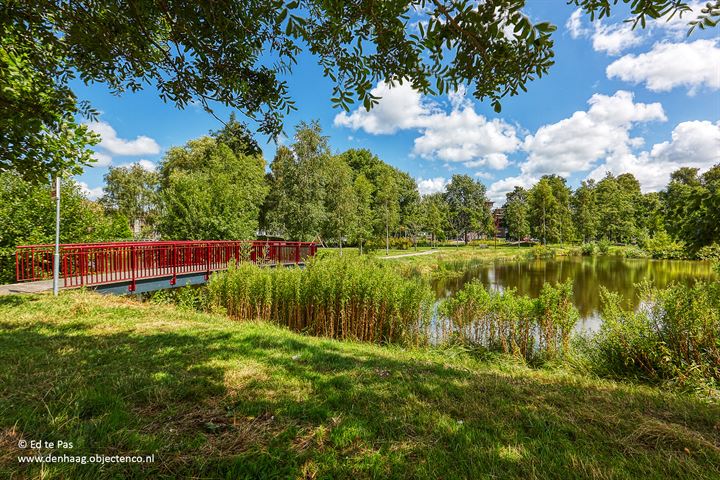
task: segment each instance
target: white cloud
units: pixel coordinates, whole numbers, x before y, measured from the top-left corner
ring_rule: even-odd
[[[661,189],[667,184],[671,173],[681,167],[693,167],[704,170],[720,162],[720,122],[714,123],[707,121],[690,121],[680,123],[673,129],[670,140],[653,145],[649,152],[645,151],[636,156],[630,152],[626,152],[608,157],[605,162],[590,173],[587,177],[598,179],[602,178],[607,171],[617,174],[628,172],[636,176],[640,182],[644,191],[655,191]]]
[[[651,29],[659,29],[663,31],[670,37],[681,38],[685,36],[690,28],[688,24],[691,20],[695,19],[707,2],[700,1],[698,2],[689,2],[686,4],[690,7],[691,11],[685,12],[682,16],[677,13],[670,18],[670,13],[654,21],[649,25]]]
[[[687,3],[692,10],[681,15],[677,13],[671,17],[669,13],[660,18],[648,22],[646,28],[637,27],[633,29],[633,22],[619,22],[607,24],[599,19],[592,23],[584,24],[583,19],[586,15],[580,8],[576,9],[567,20],[565,26],[573,39],[588,38],[592,40],[593,49],[611,55],[616,55],[629,48],[639,45],[652,36],[658,37],[666,40],[670,39],[681,40],[689,30],[689,22],[696,17],[705,4],[701,1]]]
[[[334,125],[348,127],[354,130],[361,129],[371,134],[391,134],[404,129],[418,128],[426,123],[432,109],[432,105],[423,101],[421,94],[413,89],[410,84],[406,82],[391,88],[385,82],[379,82],[377,86],[371,90],[372,94],[383,98],[368,112],[362,106],[350,114],[343,112],[335,116]]]
[[[618,91],[612,96],[597,94],[593,95],[588,102],[590,106],[589,110],[575,112],[572,116],[556,123],[545,125],[539,128],[534,135],[528,135],[523,142],[523,149],[528,152],[527,161],[521,165],[521,172],[534,176],[551,173],[567,176],[576,171],[584,171],[593,167],[597,161],[614,152],[627,150],[631,146],[636,146],[639,141],[630,137],[630,131],[635,123],[667,120],[660,103],[645,104],[634,102],[632,93],[625,91]]]
[[[616,55],[620,53],[624,50],[642,43],[643,39],[637,30],[633,30],[631,24],[623,22],[622,23],[606,24],[599,20],[595,21],[591,28],[583,23],[583,16],[585,15],[579,7],[571,14],[566,23],[566,27],[573,39],[584,38],[591,38],[594,51],[604,52],[610,55]]]
[[[426,158],[438,158],[447,162],[470,162],[476,166],[487,166],[491,168],[503,168],[508,165],[506,154],[517,150],[520,144],[515,127],[499,119],[490,120],[474,111],[473,103],[466,101],[464,88],[447,95],[452,109],[448,113],[438,105],[427,101],[407,84],[390,89],[381,81],[372,93],[383,98],[370,112],[359,108],[350,114],[342,112],[335,117],[334,125],[360,129],[372,134],[390,134],[402,130],[416,129],[422,134],[414,140],[413,154]]]
[[[647,88],[652,91],[668,91],[676,87],[683,86],[688,88],[688,94],[693,95],[700,87],[705,86],[711,89],[720,89],[720,39],[712,40],[699,40],[689,43],[656,43],[649,52],[637,55],[626,55],[610,64],[605,71],[609,79],[616,78],[635,83],[644,83]]]
[[[540,178],[526,173],[522,173],[519,175],[505,178],[497,181],[490,185],[487,192],[488,197],[497,204],[501,205],[505,202],[507,193],[513,190],[515,186],[520,186],[524,188],[531,188]]]
[[[92,200],[96,200],[103,195],[103,187],[99,187],[93,188],[89,187],[86,182],[78,182],[81,192],[88,198]]]
[[[156,163],[146,159],[141,159],[140,161],[134,162],[118,165],[118,168],[129,168],[135,165],[137,165],[141,167],[147,171],[152,172],[156,171],[157,167]]]
[[[609,55],[616,55],[627,49],[642,43],[643,39],[638,35],[637,31],[632,29],[632,24],[628,23],[622,23],[607,25],[603,24],[601,21],[597,21],[594,26],[594,30],[592,34],[592,44],[595,51],[604,52]]]
[[[106,150],[112,154],[122,156],[132,156],[156,154],[160,152],[160,147],[154,139],[143,135],[137,137],[133,140],[122,139],[118,137],[116,132],[112,126],[106,122],[93,122],[88,124],[89,129],[100,135],[102,139],[99,146]]]
[[[94,151],[91,156],[95,159],[95,163],[92,164],[92,166],[97,167],[106,167],[112,165],[112,157],[106,153]]]
[[[425,195],[444,191],[445,188],[449,181],[447,178],[441,177],[434,178],[425,179],[421,178],[417,178],[418,190],[421,195]]]
[[[575,39],[582,37],[588,34],[590,32],[583,25],[582,18],[583,14],[582,10],[578,7],[571,15],[568,19],[566,23],[566,27],[570,33],[571,37]]]

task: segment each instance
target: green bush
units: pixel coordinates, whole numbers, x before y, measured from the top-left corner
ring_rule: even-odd
[[[657,259],[681,259],[687,256],[684,243],[675,241],[662,229],[646,242],[646,250],[651,257]]]
[[[527,253],[527,257],[531,259],[543,259],[554,258],[557,253],[555,249],[548,247],[544,245],[536,245]]]
[[[381,343],[417,344],[426,342],[428,325],[432,311],[433,297],[429,287],[419,281],[404,278],[391,267],[366,257],[345,257],[322,258],[309,262],[305,268],[264,268],[247,263],[232,266],[226,271],[213,274],[208,286],[210,305],[224,308],[230,316],[240,319],[261,319],[314,335]]]
[[[581,252],[583,256],[592,256],[596,254],[597,252],[597,245],[593,242],[589,242],[587,243],[583,243],[581,246]]]
[[[597,244],[597,246],[598,250],[601,255],[607,255],[609,252],[610,246],[611,244],[609,240],[605,239],[601,239]]]
[[[623,256],[627,258],[646,258],[650,255],[646,251],[637,246],[631,245],[622,250]]]
[[[571,331],[580,317],[572,302],[572,284],[568,282],[554,286],[545,283],[539,298],[535,299],[518,295],[513,288],[500,292],[485,289],[481,282],[474,281],[467,284],[452,297],[443,302],[440,311],[444,319],[438,322],[442,331],[437,335],[442,338],[452,338],[489,349],[514,354],[530,361],[542,357],[549,358],[568,351]]]
[[[698,283],[693,286],[675,285],[665,289],[656,289],[647,284],[642,286],[640,295],[641,307],[637,312],[623,310],[620,295],[605,290],[601,293],[603,301],[601,330],[593,340],[593,363],[601,372],[619,376],[628,375],[653,380],[669,380],[681,383],[698,381],[703,382],[716,382],[720,380],[720,282]]]
[[[699,249],[697,253],[697,259],[720,261],[720,244],[714,242],[713,244],[705,246]]]

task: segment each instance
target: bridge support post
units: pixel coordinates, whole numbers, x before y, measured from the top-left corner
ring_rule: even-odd
[[[171,280],[170,281],[170,285],[175,285],[177,281],[177,245],[173,245],[172,249],[173,265],[173,275]]]
[[[211,272],[211,263],[210,256],[211,250],[210,243],[207,243],[207,251],[206,249],[207,255],[207,269],[205,277],[205,280],[208,280]]]
[[[134,292],[136,288],[136,259],[135,257],[136,249],[134,245],[130,247],[131,265],[131,282],[128,288],[128,292]]]

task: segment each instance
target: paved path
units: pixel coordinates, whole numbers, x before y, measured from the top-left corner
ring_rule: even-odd
[[[417,256],[428,255],[436,253],[437,253],[441,250],[429,250],[427,251],[414,253],[404,254],[385,256],[378,256],[378,258],[385,259],[392,259]]]
[[[12,284],[0,285],[0,295],[23,294],[39,293],[52,290],[52,280],[45,280],[43,281],[29,282]]]

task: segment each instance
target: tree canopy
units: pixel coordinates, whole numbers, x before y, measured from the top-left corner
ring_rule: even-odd
[[[523,13],[524,0],[456,1],[437,0],[337,2],[282,0],[240,2],[233,0],[203,2],[136,0],[129,2],[102,1],[10,0],[0,6],[0,132],[0,170],[13,169],[34,180],[62,170],[73,172],[92,161],[86,146],[98,139],[76,120],[79,113],[93,118],[95,111],[75,95],[70,83],[77,77],[85,83],[103,83],[115,94],[154,86],[163,100],[182,108],[195,101],[211,112],[215,103],[235,108],[257,122],[261,133],[277,136],[283,129],[283,116],[295,108],[286,80],[303,52],[314,55],[326,76],[334,82],[332,103],[347,110],[357,100],[369,110],[378,100],[370,91],[379,80],[392,84],[407,82],[424,94],[441,94],[467,84],[477,99],[488,99],[499,112],[502,98],[526,90],[531,81],[548,73],[554,58],[551,23],[533,20]],[[645,27],[646,19],[687,11],[686,3],[676,0],[621,1],[630,5],[635,23]],[[593,19],[609,15],[619,2],[612,0],[571,0]],[[702,28],[714,26],[720,14],[720,0],[708,5],[693,25]]]

